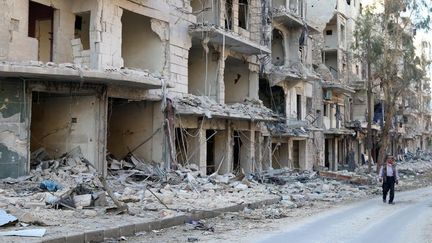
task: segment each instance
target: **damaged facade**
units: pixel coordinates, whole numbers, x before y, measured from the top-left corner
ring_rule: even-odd
[[[126,0],[107,1],[61,0],[7,0],[1,2],[0,63],[0,178],[21,176],[29,173],[33,161],[43,152],[50,159],[58,158],[79,146],[83,155],[100,172],[105,174],[108,168],[107,155],[121,160],[131,153],[145,162],[157,164],[166,169],[194,163],[202,174],[239,172],[251,173],[271,168],[287,167],[304,170],[326,167],[331,170],[338,170],[338,164],[345,164],[349,151],[355,151],[357,163],[364,148],[359,139],[360,133],[350,125],[355,120],[365,123],[364,104],[360,94],[362,89],[354,85],[363,82],[365,77],[361,64],[353,62],[348,53],[356,16],[361,8],[358,1],[336,1],[276,0],[270,1],[248,0],[202,0],[148,1]],[[430,124],[430,113],[423,118]]]
[[[16,177],[29,173],[31,156],[36,154],[43,148],[49,158],[57,158],[76,147],[80,147],[83,154],[100,172],[106,172],[106,154],[109,150],[117,156],[123,156],[126,150],[134,149],[144,159],[161,163],[164,144],[164,133],[158,129],[165,120],[161,112],[162,89],[178,83],[185,91],[187,86],[186,73],[170,63],[174,54],[170,45],[175,45],[170,39],[171,32],[175,36],[177,31],[187,32],[188,24],[187,19],[175,20],[174,15],[182,16],[180,9],[163,2],[155,2],[148,6],[132,1],[36,1],[20,0],[18,1],[2,1],[1,6],[2,25],[0,39],[1,114],[0,129],[0,162],[2,166],[0,177]],[[143,139],[153,134],[153,139],[148,145],[135,148]],[[172,21],[177,21],[175,33],[169,28]],[[145,56],[155,57],[150,59]]]

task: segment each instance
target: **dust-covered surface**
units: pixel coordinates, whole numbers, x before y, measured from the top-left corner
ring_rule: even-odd
[[[72,151],[60,159],[42,163],[32,171],[30,175],[16,179],[7,178],[0,182],[0,200],[1,208],[18,218],[18,222],[8,226],[1,226],[0,231],[40,228],[44,228],[48,231],[42,239],[69,234],[155,220],[184,214],[196,210],[211,210],[230,206],[255,202],[273,198],[280,198],[280,203],[255,210],[246,209],[242,212],[225,214],[215,219],[193,222],[189,225],[142,234],[148,239],[167,241],[177,240],[184,241],[189,237],[195,237],[201,240],[218,240],[236,233],[238,228],[251,231],[258,229],[268,230],[275,221],[284,220],[292,220],[316,213],[345,202],[373,196],[379,194],[381,189],[374,173],[368,174],[365,167],[360,168],[355,172],[342,171],[322,173],[307,171],[301,172],[285,169],[272,170],[248,175],[241,174],[213,175],[207,176],[201,175],[197,167],[192,165],[167,173],[149,165],[140,165],[138,160],[132,159],[125,161],[111,161],[111,170],[107,179],[108,189],[113,192],[111,196],[101,182],[96,172],[81,156],[80,151]],[[432,163],[424,161],[412,161],[398,164],[401,179],[397,189],[409,189],[430,185]],[[41,187],[41,183],[49,180],[59,187],[56,191],[49,187]],[[2,237],[12,242],[21,242],[19,237]],[[41,238],[26,238],[26,242],[39,241]],[[329,178],[327,174],[336,175],[335,179]],[[118,206],[127,206],[127,210]],[[135,241],[140,241],[138,236]]]

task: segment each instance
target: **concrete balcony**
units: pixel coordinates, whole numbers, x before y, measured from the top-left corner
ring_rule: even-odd
[[[72,64],[64,64],[44,63],[36,61],[29,61],[31,62],[9,63],[0,63],[0,77],[4,78],[15,77],[20,77],[26,79],[46,81],[65,82],[83,82],[99,84],[109,84],[113,85],[134,87],[148,89],[156,89],[161,88],[164,81],[164,79],[143,71],[138,71],[130,69],[117,69],[101,70],[85,69],[79,66]]]
[[[297,62],[290,65],[276,66],[272,65],[268,71],[268,75],[271,82],[271,85],[275,85],[282,82],[289,82],[293,84],[299,83],[299,82],[311,80],[315,80],[320,79],[315,72],[307,68],[302,62]]]
[[[325,89],[331,90],[336,93],[349,94],[351,94],[355,93],[355,90],[351,87],[347,85],[337,82],[331,82],[325,81],[321,83],[324,90]]]
[[[233,51],[243,54],[250,55],[269,54],[272,52],[269,48],[236,33],[228,30],[226,30],[221,27],[214,25],[201,24],[197,24],[189,27],[189,31],[192,37],[202,40],[209,37],[209,43],[218,45],[222,46],[223,45]]]
[[[303,28],[301,27],[307,26],[309,32],[319,33],[319,30],[315,27],[311,26],[307,21],[296,13],[286,9],[287,8],[281,7],[280,8],[276,8],[272,10],[273,21],[282,25],[285,27],[290,29],[295,28]]]

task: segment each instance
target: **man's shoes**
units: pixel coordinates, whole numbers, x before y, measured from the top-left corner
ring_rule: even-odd
[[[392,202],[389,202],[389,204],[394,205],[396,203]]]
[[[386,199],[383,199],[383,203],[386,203]]]

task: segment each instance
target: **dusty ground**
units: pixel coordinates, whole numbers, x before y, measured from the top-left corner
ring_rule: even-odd
[[[276,197],[282,198],[281,203],[261,209],[227,214],[217,218],[202,222],[201,228],[211,227],[215,230],[193,230],[197,225],[186,225],[143,234],[129,239],[132,243],[153,240],[160,242],[183,242],[197,238],[204,241],[229,241],[233,236],[268,230],[282,222],[288,223],[347,202],[373,196],[380,193],[380,186],[377,182],[371,185],[357,185],[320,177],[313,172],[290,172],[282,176],[286,182],[282,185],[271,183],[259,183],[251,179],[236,179],[229,176],[230,180],[224,182],[225,178],[202,178],[195,175],[191,177],[186,173],[182,181],[172,184],[143,182],[128,180],[132,177],[109,177],[109,182],[117,196],[126,202],[130,209],[130,214],[116,215],[107,211],[114,204],[108,197],[108,207],[89,207],[57,210],[45,204],[53,193],[43,192],[38,187],[40,179],[48,177],[63,181],[63,185],[71,188],[77,180],[94,182],[90,174],[82,173],[68,175],[63,169],[55,173],[47,173],[25,180],[16,181],[4,180],[0,185],[0,202],[1,208],[18,217],[20,222],[10,227],[2,227],[0,231],[36,228],[46,228],[47,232],[44,238],[49,238],[67,233],[98,229],[138,222],[144,222],[182,214],[190,209],[209,209],[258,201]],[[421,161],[400,166],[401,180],[397,190],[403,190],[431,185],[431,173],[432,163]],[[152,194],[144,189],[147,185],[165,204],[175,210],[167,210]],[[17,237],[3,238],[10,242],[21,242],[24,240]],[[37,242],[41,239],[27,238],[25,242]],[[98,189],[97,185],[91,187]]]
[[[306,217],[320,213],[331,209],[340,208],[359,201],[359,199],[344,198],[344,200],[339,202],[331,202],[317,201],[301,208],[287,209],[279,204],[256,210],[246,210],[242,212],[234,213],[228,213],[216,218],[202,221],[207,227],[212,227],[215,231],[207,230],[198,230],[194,229],[194,225],[187,224],[157,231],[137,233],[137,236],[124,238],[127,242],[139,243],[137,242],[191,242],[195,241],[204,242],[244,242],[245,239],[251,239],[270,232],[279,230],[285,225],[292,224]],[[395,201],[397,201],[397,193],[403,191],[432,186],[432,172],[426,172],[416,177],[418,183],[399,183],[402,185],[396,187],[396,192]],[[381,198],[379,193],[374,195],[367,195],[362,199],[373,198]],[[107,239],[106,242],[117,242],[119,239]]]

